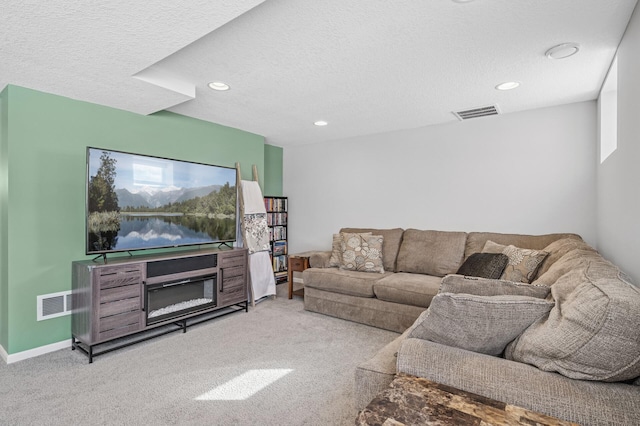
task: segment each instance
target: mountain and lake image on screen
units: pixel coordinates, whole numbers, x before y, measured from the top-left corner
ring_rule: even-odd
[[[236,170],[232,168],[149,156],[96,148],[87,148],[87,225],[87,254],[229,242],[236,240]]]

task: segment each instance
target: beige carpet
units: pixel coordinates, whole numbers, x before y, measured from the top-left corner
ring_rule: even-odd
[[[355,367],[397,336],[395,333],[304,311],[302,298],[287,299],[287,283],[277,286],[278,298],[261,301],[247,313],[239,312],[194,326],[184,334],[176,332],[96,357],[92,365],[79,351],[64,350],[8,365],[0,361],[0,425],[66,425],[70,424],[129,425],[351,425],[356,417],[353,389]]]

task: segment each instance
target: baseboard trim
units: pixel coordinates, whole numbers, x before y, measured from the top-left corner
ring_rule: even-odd
[[[24,351],[13,354],[8,354],[2,346],[0,346],[0,355],[4,360],[6,364],[9,364],[27,359],[42,355],[59,350],[64,349],[70,349],[71,345],[71,339],[47,345]]]

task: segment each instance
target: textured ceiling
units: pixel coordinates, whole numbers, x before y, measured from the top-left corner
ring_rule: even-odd
[[[127,2],[120,0],[92,2],[62,1],[31,1],[4,1],[0,19],[0,87],[13,84],[143,114],[167,110],[263,135],[271,145],[288,146],[458,121],[452,111],[494,104],[504,113],[595,99],[635,6],[637,0],[478,0],[464,3],[447,0],[293,0],[163,1]],[[547,49],[562,42],[577,42],[582,48],[577,55],[561,60],[548,60],[544,54]],[[221,80],[232,86],[230,91],[216,92],[207,88],[208,81]],[[510,91],[496,91],[497,83],[518,80],[521,87]],[[329,126],[313,127],[314,120],[328,120]]]

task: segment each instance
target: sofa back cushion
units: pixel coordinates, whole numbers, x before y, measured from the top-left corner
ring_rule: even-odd
[[[550,266],[548,270],[542,274],[538,274],[537,278],[533,282],[534,284],[551,286],[562,276],[573,270],[584,268],[590,260],[600,261],[601,257],[598,253],[593,250],[576,249],[566,253]]]
[[[575,238],[582,239],[577,234],[563,233],[539,235],[505,234],[501,233],[481,232],[470,232],[467,237],[464,257],[467,258],[473,253],[482,252],[485,245],[488,240],[507,246],[512,245],[518,247],[527,249],[542,250],[551,243],[562,238]]]
[[[371,233],[374,235],[381,235],[383,238],[382,250],[384,271],[396,272],[396,261],[403,236],[403,228],[385,229],[363,228],[342,228],[339,232],[350,233]]]
[[[425,230],[407,229],[404,234],[398,257],[397,268],[399,272],[419,273],[442,277],[456,272],[462,263],[464,253],[467,234],[463,232],[456,232]]]
[[[616,267],[599,256],[586,252],[586,256],[552,285],[551,294],[556,303],[546,319],[534,323],[515,340],[507,346],[505,358],[534,365],[545,371],[554,371],[571,378],[577,379],[607,381],[624,381],[640,376],[640,290],[629,282],[627,278]]]
[[[540,266],[536,275],[539,277],[546,273],[551,267],[555,263],[566,254],[574,250],[588,250],[596,252],[592,247],[580,238],[574,237],[567,238],[562,238],[555,241],[546,246],[543,250],[549,253]]]

